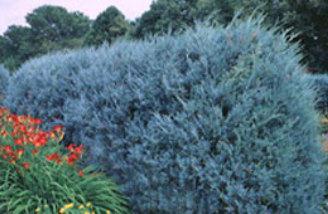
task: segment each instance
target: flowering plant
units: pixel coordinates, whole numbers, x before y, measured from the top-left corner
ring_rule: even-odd
[[[126,200],[122,197],[114,183],[101,174],[92,174],[93,169],[91,166],[79,170],[76,164],[81,158],[84,151],[83,145],[79,145],[71,144],[64,148],[60,143],[63,138],[64,134],[62,126],[54,126],[52,130],[46,131],[39,128],[42,121],[38,119],[27,116],[20,116],[12,114],[6,108],[0,108],[0,213],[80,213],[73,211],[74,207],[69,204],[79,205],[79,211],[100,213],[127,213]],[[92,203],[93,207],[85,206]]]

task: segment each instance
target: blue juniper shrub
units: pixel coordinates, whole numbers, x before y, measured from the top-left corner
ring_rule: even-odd
[[[321,74],[317,75],[308,75],[311,82],[312,83],[316,93],[315,95],[316,101],[316,108],[320,114],[321,113],[323,115],[328,116],[328,76],[325,74]]]
[[[0,65],[0,102],[1,104],[5,96],[8,84],[8,83],[10,76],[8,70],[2,65]]]
[[[285,35],[276,34],[274,30],[263,29],[259,20],[250,20],[242,22],[237,21],[225,28],[197,27],[179,36],[165,36],[137,42],[119,42],[110,47],[105,45],[100,48],[53,54],[28,62],[11,78],[6,103],[14,111],[42,118],[50,124],[56,120],[67,128],[66,140],[84,144],[89,148],[87,162],[100,165],[120,186],[129,199],[135,213],[219,213],[226,212],[249,213],[319,213],[324,191],[324,178],[321,167],[323,156],[321,152],[318,135],[318,120],[313,101],[313,92],[303,73],[304,68],[299,64],[301,57],[297,45],[288,45]]]
[[[81,85],[79,82],[78,84],[82,71],[90,66],[84,62],[92,63],[92,59],[87,59],[87,54],[71,53],[56,53],[51,56],[47,56],[28,62],[18,71],[13,75],[8,88],[8,97],[6,100],[7,105],[18,112],[27,113],[27,112],[31,115],[37,115],[45,121],[45,128],[49,128],[56,124],[60,124],[65,126],[66,142],[69,141],[80,142],[81,138],[76,138],[77,130],[81,128],[78,123],[73,124],[74,122],[70,115],[68,107],[69,102],[79,99],[81,91]]]

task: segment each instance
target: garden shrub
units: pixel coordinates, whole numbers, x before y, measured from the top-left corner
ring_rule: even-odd
[[[258,213],[277,213],[281,212],[302,213],[318,213],[323,199],[324,181],[321,165],[323,156],[321,152],[318,135],[318,119],[314,107],[313,92],[303,73],[304,69],[299,63],[301,58],[297,45],[288,45],[285,35],[277,34],[275,29],[263,29],[260,20],[250,20],[243,22],[236,21],[225,28],[197,27],[179,36],[166,36],[138,42],[119,42],[110,47],[104,45],[98,49],[88,49],[67,53],[58,53],[33,60],[22,66],[10,81],[6,105],[16,112],[27,113],[43,118],[51,124],[53,118],[66,127],[69,134],[65,140],[85,144],[88,149],[88,161],[99,164],[122,187],[122,191],[129,197],[134,213],[218,213],[225,212]]]
[[[55,53],[49,57],[47,56],[41,58],[24,64],[20,71],[15,74],[11,82],[11,86],[8,86],[8,100],[6,98],[7,106],[10,106],[12,111],[20,112],[22,114],[28,114],[40,118],[46,122],[41,126],[45,129],[48,129],[57,124],[65,126],[65,140],[66,144],[73,142],[81,142],[80,139],[76,134],[82,129],[77,122],[73,124],[71,114],[68,114],[68,101],[79,99],[81,91],[81,85],[79,82],[79,73],[88,68],[93,59],[92,55],[85,54]],[[23,83],[17,87],[19,82]],[[22,99],[15,99],[19,97]]]
[[[5,69],[3,65],[0,65],[0,104],[4,98],[8,84],[9,78],[10,77],[9,73],[7,69]]]
[[[316,106],[316,110],[317,108],[318,112],[325,116],[328,116],[328,76],[324,74],[321,74],[317,75],[309,75],[309,79],[315,90]]]

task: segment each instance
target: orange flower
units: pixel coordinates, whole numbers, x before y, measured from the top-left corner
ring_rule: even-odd
[[[17,138],[19,139],[14,140],[14,144],[19,145],[23,145],[23,141],[22,138]]]
[[[83,145],[81,144],[80,146],[76,147],[74,151],[79,154],[81,154],[83,151]]]
[[[72,152],[74,151],[75,145],[76,144],[69,144],[67,147],[68,150]]]
[[[30,167],[30,163],[26,162],[23,162],[22,165],[25,169],[29,169]]]
[[[61,132],[63,128],[63,126],[59,125],[55,125],[53,128],[53,130],[57,132]]]
[[[30,137],[30,139],[29,139],[35,147],[39,147],[44,146],[47,142],[48,138],[47,140],[47,133],[45,132],[40,132]]]
[[[18,159],[25,153],[27,148],[23,148],[20,146],[25,146],[29,147],[29,144],[33,146],[31,153],[34,155],[40,152],[40,147],[46,146],[49,140],[52,139],[59,142],[64,138],[63,126],[59,125],[54,126],[52,130],[46,132],[39,128],[39,125],[43,122],[40,119],[25,115],[18,115],[12,114],[7,110],[0,107],[0,136],[5,137],[11,137],[10,141],[13,145],[0,145],[0,157],[1,157],[11,163],[15,164]],[[68,164],[71,165],[75,163],[75,161],[79,159],[81,154],[83,151],[83,146],[70,145],[69,148],[70,153],[66,159]],[[55,152],[44,157],[49,161],[53,161],[59,164],[62,162],[62,157],[60,153]],[[30,166],[30,162],[23,162],[22,165],[27,170]],[[79,171],[79,175],[82,176],[84,171]],[[10,130],[10,134],[5,130]]]
[[[11,146],[10,145],[6,145],[4,148],[5,151],[9,153],[13,151]]]
[[[75,153],[71,153],[68,157],[67,159],[67,163],[70,165],[73,165],[78,158],[78,157]]]
[[[67,146],[67,148],[70,152],[75,153],[78,155],[80,155],[84,152],[83,151],[84,148],[82,144],[80,146],[76,146],[75,144],[71,144]]]
[[[8,132],[4,129],[2,131],[1,129],[0,135],[4,137],[8,136]]]
[[[42,120],[40,119],[35,118],[31,118],[30,121],[32,124],[38,125],[42,123]]]
[[[78,175],[82,177],[83,175],[84,177],[84,173],[83,170],[80,170],[78,173]]]
[[[18,148],[17,153],[19,157],[24,153],[24,149],[19,149]]]
[[[37,154],[39,151],[38,149],[33,149],[32,152],[33,155]]]
[[[32,133],[35,131],[35,127],[32,126],[28,128],[27,131],[27,132]]]
[[[52,153],[54,154],[46,155],[46,159],[49,161],[55,161],[58,165],[61,161],[61,157],[57,154],[59,153]]]

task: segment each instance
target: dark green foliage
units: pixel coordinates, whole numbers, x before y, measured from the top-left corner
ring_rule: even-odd
[[[195,20],[196,4],[198,0],[159,0],[152,3],[149,11],[145,12],[136,22],[135,30],[132,35],[137,38],[143,38],[148,35],[161,34],[166,33],[170,28],[173,32],[181,30],[183,27],[187,27],[193,25]]]
[[[262,4],[258,11],[267,15],[266,22],[272,25],[278,22],[283,24],[282,29],[289,29],[290,27],[292,33],[298,33],[299,35],[292,40],[294,41],[301,41],[302,47],[302,51],[305,57],[302,62],[308,64],[308,70],[315,73],[324,72],[328,71],[327,51],[328,49],[328,37],[326,36],[328,32],[328,2],[325,0],[285,0],[281,1],[269,0],[262,1],[262,0],[249,0],[245,1],[239,1],[236,8],[243,8],[243,14],[246,16],[254,12],[254,10],[258,5]]]
[[[253,13],[256,8],[259,12],[272,15],[273,20],[268,21],[270,24],[274,24],[277,20],[282,18],[281,16],[286,10],[285,8],[281,8],[285,5],[286,0],[282,1],[277,1],[267,0],[263,1],[259,0],[201,0],[157,0],[152,3],[149,11],[147,11],[138,19],[134,35],[137,38],[143,38],[149,35],[160,34],[167,33],[170,29],[174,32],[181,32],[189,26],[194,26],[197,21],[203,21],[208,19],[214,23],[227,25],[232,19],[237,11],[241,12],[241,16],[246,17]],[[285,10],[278,11],[282,9]]]
[[[124,15],[115,7],[111,6],[99,15],[93,23],[91,31],[87,35],[85,43],[88,45],[97,45],[97,46],[101,45],[101,44],[106,41],[109,45],[110,44],[116,39],[126,34],[129,29],[129,24],[125,19]]]
[[[55,119],[66,127],[66,140],[85,144],[89,149],[87,156],[90,162],[99,164],[122,187],[123,192],[130,198],[134,213],[285,213],[319,213],[325,187],[321,165],[322,157],[318,136],[318,123],[313,100],[314,95],[310,84],[303,74],[304,68],[298,64],[301,59],[296,45],[288,45],[285,40],[286,36],[262,29],[257,21],[248,21],[217,28],[198,27],[195,31],[189,30],[184,34],[176,37],[166,36],[142,42],[123,42],[114,44],[111,48],[104,46],[98,49],[87,49],[66,54],[49,55],[26,63],[11,79],[5,105],[19,113],[27,113],[45,120],[50,124]]]
[[[328,68],[327,52],[328,48],[328,21],[328,2],[325,0],[239,0],[184,0],[157,0],[152,3],[150,10],[144,13],[137,22],[137,26],[133,35],[137,38],[143,38],[148,35],[166,33],[170,29],[176,32],[182,31],[187,26],[194,26],[195,21],[200,20],[209,19],[215,23],[227,25],[238,11],[242,17],[247,17],[255,11],[266,15],[266,23],[272,26],[278,22],[283,25],[282,30],[292,28],[292,34],[301,33],[293,41],[301,41],[303,53],[305,57],[303,63],[309,64],[309,70],[312,72],[326,71]]]
[[[32,29],[33,34],[36,40],[42,40],[59,41],[64,39],[71,38],[81,37],[85,35],[89,29],[90,22],[88,18],[79,12],[69,13],[65,8],[57,6],[50,6],[46,5],[36,9],[31,13],[26,16],[26,20]]]
[[[31,56],[35,55],[35,51],[33,45],[31,44],[31,40],[32,36],[30,28],[27,27],[17,26],[14,25],[9,27],[2,38],[2,42],[0,43],[2,51],[1,52],[1,61],[8,69],[13,70],[18,67],[21,63],[25,61]]]
[[[309,71],[316,73],[323,73],[328,72],[328,59],[327,61],[328,53],[328,36],[328,1],[324,0],[300,0],[296,1],[292,0],[288,0],[289,7],[288,11],[285,15],[286,23],[286,27],[292,27],[294,30],[294,32],[300,32],[300,35],[296,39],[300,39],[303,46],[303,52],[306,60],[309,64]]]
[[[236,8],[235,9],[236,2],[240,2],[239,0],[235,1],[233,0],[227,1],[223,1],[203,0],[198,0],[197,5],[197,14],[196,18],[201,19],[205,19],[206,17],[210,17],[210,20],[214,22],[214,23],[223,24],[227,24],[231,21],[234,16],[234,15]]]
[[[26,20],[29,25],[28,27],[18,26],[13,25],[8,28],[3,37],[0,37],[0,62],[4,64],[9,69],[12,71],[16,70],[22,63],[33,57],[38,56],[53,51],[81,47],[83,43],[85,35],[86,35],[90,28],[91,22],[86,16],[78,12],[69,13],[65,8],[54,6],[43,6],[36,9],[31,13],[26,16]]]

